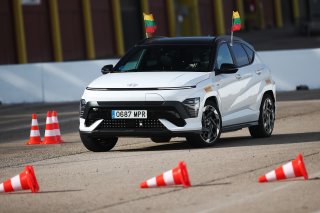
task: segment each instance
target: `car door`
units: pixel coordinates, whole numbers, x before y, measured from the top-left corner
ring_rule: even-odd
[[[221,65],[226,64],[235,64],[228,44],[225,42],[218,45],[214,68],[216,71],[216,75],[214,79],[214,84],[217,89],[219,95],[220,103],[220,111],[222,118],[222,123],[223,127],[228,126],[235,124],[235,119],[234,114],[239,111],[238,106],[233,104],[239,95],[239,91],[238,81],[240,81],[236,78],[237,72],[233,73],[234,72],[221,72]]]
[[[234,124],[241,124],[256,121],[256,110],[251,107],[256,103],[256,98],[259,92],[259,86],[256,81],[254,73],[254,69],[249,60],[249,57],[241,43],[235,42],[231,47],[232,53],[234,57],[238,70],[235,76],[237,80],[234,86],[238,89],[238,94],[229,108],[237,110],[232,113],[232,119]]]

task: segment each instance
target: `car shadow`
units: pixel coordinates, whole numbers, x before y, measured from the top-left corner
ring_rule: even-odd
[[[280,144],[303,143],[320,141],[320,132],[308,132],[306,133],[280,134],[275,134],[268,138],[253,138],[248,136],[221,138],[219,142],[215,145],[211,147],[205,149],[216,148],[237,147],[248,146],[271,145],[276,144]],[[124,149],[120,149],[115,151],[125,152],[136,151],[158,151],[173,150],[177,150],[196,149],[189,145],[186,141],[172,141],[172,142],[160,144],[155,144],[152,146],[140,148]]]

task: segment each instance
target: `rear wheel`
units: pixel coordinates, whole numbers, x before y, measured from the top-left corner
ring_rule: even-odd
[[[220,138],[222,122],[221,121],[221,117],[220,112],[218,108],[214,102],[208,101],[205,106],[202,115],[202,129],[201,133],[186,137],[187,141],[191,146],[196,147],[206,147],[214,145],[218,140]]]
[[[263,97],[260,108],[259,124],[256,126],[249,127],[249,131],[252,137],[257,138],[270,137],[273,131],[275,119],[275,104],[273,99],[271,95],[267,94]]]
[[[116,144],[118,140],[118,138],[117,137],[103,138],[94,138],[89,135],[85,134],[80,134],[81,139],[85,147],[89,150],[95,152],[105,152],[111,150]]]

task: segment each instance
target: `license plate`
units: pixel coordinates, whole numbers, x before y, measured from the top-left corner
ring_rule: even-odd
[[[112,119],[147,119],[147,110],[112,110]]]

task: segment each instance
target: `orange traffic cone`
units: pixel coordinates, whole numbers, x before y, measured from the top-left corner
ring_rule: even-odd
[[[43,144],[56,144],[58,143],[56,137],[55,131],[53,125],[52,119],[52,115],[51,111],[49,111],[47,112],[46,125],[45,134]]]
[[[160,175],[143,182],[140,184],[140,188],[148,188],[166,186],[183,184],[184,187],[188,187],[191,186],[186,165],[185,162],[181,161],[183,162],[179,162],[178,166],[175,168],[164,173]]]
[[[56,137],[58,143],[62,143],[64,142],[61,137],[60,129],[58,120],[57,113],[56,111],[52,111],[52,116],[53,126],[55,131]]]
[[[39,187],[34,171],[32,166],[26,166],[24,171],[18,175],[0,184],[0,192],[11,192],[15,191],[26,190],[30,189],[34,193],[39,191]]]
[[[29,140],[26,144],[30,145],[37,144],[41,144],[41,139],[38,125],[37,116],[36,114],[32,114],[32,120],[31,125],[30,136]]]
[[[292,178],[299,177],[303,176],[306,181],[308,178],[308,174],[304,164],[303,158],[301,154],[299,154],[296,158],[296,159],[291,161],[284,165],[272,171],[271,171],[265,175],[259,177],[259,182],[267,182]]]

